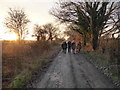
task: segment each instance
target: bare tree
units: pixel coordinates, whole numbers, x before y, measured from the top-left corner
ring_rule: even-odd
[[[25,13],[22,9],[14,9],[10,8],[8,14],[9,15],[6,19],[5,23],[6,27],[10,29],[10,30],[15,32],[16,33],[17,33],[19,41],[20,40],[21,40],[25,38],[28,33],[28,31],[26,27],[26,25],[30,22]]]
[[[56,27],[52,25],[54,24],[49,23],[44,25],[39,26],[38,24],[35,24],[34,31],[34,35],[32,35],[37,37],[37,41],[42,40],[48,40],[53,41],[51,40],[56,39],[59,34],[59,29]]]
[[[38,24],[35,24],[34,31],[34,35],[33,36],[37,37],[37,41],[42,40],[46,40],[46,36],[47,32],[44,28],[43,26],[39,26]]]
[[[118,39],[120,35],[120,2],[117,2],[116,5],[117,6],[115,11],[114,12],[113,16],[111,16],[109,21],[107,22],[106,27],[110,27],[109,28],[108,30],[104,30],[101,34],[102,35],[103,33],[104,36],[108,35],[112,35],[112,38],[116,38],[113,36],[116,34],[118,34]]]
[[[112,3],[106,2],[87,2],[73,1],[69,1],[65,0],[67,1],[60,1],[57,6],[58,7],[53,8],[53,10],[51,10],[51,14],[55,16],[56,18],[62,22],[62,23],[67,22],[77,25],[81,28],[77,29],[74,30],[77,30],[80,34],[81,32],[85,35],[83,36],[86,36],[86,34],[91,33],[88,35],[90,35],[92,39],[93,48],[95,51],[98,45],[98,40],[101,35],[101,34],[106,27],[107,29],[107,26],[106,25],[109,20],[109,19],[114,16],[112,16],[116,8],[116,4],[115,6],[113,1]]]
[[[53,39],[57,38],[57,37],[59,34],[59,29],[54,26],[52,25],[54,24],[49,23],[44,25],[43,24],[43,28],[47,31],[48,39],[48,40],[52,41]]]

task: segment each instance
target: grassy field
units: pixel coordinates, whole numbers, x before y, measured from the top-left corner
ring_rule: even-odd
[[[19,42],[15,41],[3,41],[2,54],[2,60],[3,74],[2,78],[3,88],[7,88],[9,87],[16,88],[24,86],[27,82],[28,84],[29,80],[31,80],[32,75],[38,68],[40,69],[44,64],[50,58],[57,52],[58,52],[59,48],[59,44],[54,42],[52,43],[50,43],[46,41],[34,42],[36,41],[23,41]]]

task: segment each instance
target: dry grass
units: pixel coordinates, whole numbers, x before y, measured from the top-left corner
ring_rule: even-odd
[[[36,70],[38,67],[42,66],[43,62],[46,62],[44,61],[49,59],[47,58],[50,58],[58,49],[58,44],[54,45],[52,42],[51,44],[46,41],[42,42],[28,41],[16,42],[18,41],[3,41],[3,45],[2,49],[3,49],[2,55],[3,61],[3,77],[2,75],[3,82],[2,80],[3,84],[3,88],[10,87],[19,87],[23,86],[24,83],[22,82],[27,82],[27,80],[31,78],[32,74],[32,72]]]
[[[120,39],[103,39],[101,40],[100,41],[99,50],[103,53],[109,53],[112,59],[113,58],[120,58],[118,57],[120,54]]]
[[[86,54],[91,57],[92,62],[98,67],[103,70],[103,72],[109,76],[113,79],[113,81],[115,80],[119,82],[120,80],[120,39],[104,39],[100,40],[100,42],[99,49],[93,52],[90,52]]]

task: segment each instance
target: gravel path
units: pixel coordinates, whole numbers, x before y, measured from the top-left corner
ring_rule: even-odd
[[[60,52],[56,57],[46,72],[47,73],[42,74],[36,81],[32,83],[31,87],[34,88],[112,88],[115,86],[102,74],[89,62],[88,62],[84,56],[85,55],[80,54],[76,54],[68,53],[64,54],[63,52]]]

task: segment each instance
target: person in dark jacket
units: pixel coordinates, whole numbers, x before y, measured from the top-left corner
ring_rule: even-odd
[[[71,41],[68,41],[68,51],[70,54],[71,50]]]
[[[71,44],[73,54],[74,53],[75,55],[76,51],[75,53],[76,44],[74,40],[73,40]]]
[[[66,53],[67,45],[67,43],[65,42],[63,42],[62,45],[63,52]]]

